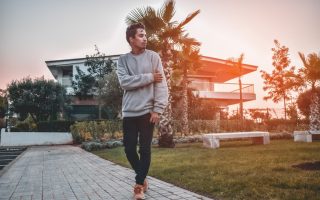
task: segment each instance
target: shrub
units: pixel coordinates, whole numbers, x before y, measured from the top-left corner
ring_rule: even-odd
[[[113,148],[124,145],[123,144],[123,142],[119,140],[109,140],[111,141],[103,142],[96,141],[84,142],[82,143],[81,147],[87,151],[91,151],[103,149],[109,148]]]
[[[70,126],[76,122],[72,121],[67,121],[61,120],[57,120],[55,121],[42,121],[37,123],[39,133],[40,132],[70,132]]]
[[[276,119],[273,119],[266,121],[267,130],[270,132],[290,132],[294,131],[295,128],[297,124],[297,122],[296,120],[292,120]]]
[[[74,141],[78,143],[91,140],[106,141],[112,139],[122,138],[123,134],[122,133],[122,121],[118,120],[105,120],[103,121],[88,121],[78,122],[72,125],[71,128],[71,132],[73,136]]]
[[[199,133],[207,133],[212,132],[217,128],[215,125],[215,121],[213,120],[189,120],[189,134],[192,135]],[[173,120],[173,130],[178,136],[181,132],[182,128],[182,121],[180,120]]]
[[[11,129],[12,132],[26,132],[37,131],[37,125],[34,121],[30,115],[28,115],[28,117],[23,121],[16,121],[14,126]]]
[[[99,150],[100,149],[106,148],[106,145],[102,144],[98,142],[92,141],[88,142],[86,142],[82,143],[81,148],[85,149],[87,151]]]

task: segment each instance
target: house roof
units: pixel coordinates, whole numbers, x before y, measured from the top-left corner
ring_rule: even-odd
[[[215,82],[220,82],[222,83],[235,78],[239,77],[239,72],[231,63],[227,63],[227,60],[220,59],[206,56],[201,56],[201,60],[202,66],[195,72],[188,72],[188,77],[197,78],[206,78],[210,81]],[[55,60],[45,61],[49,69],[56,68],[56,67],[63,68],[63,66],[69,66],[75,64],[80,64],[85,62],[87,58],[83,58],[63,59],[59,60]],[[256,71],[258,67],[253,65],[243,64],[242,72],[241,75],[243,75]],[[106,57],[117,60],[121,54],[115,55],[110,55]]]
[[[227,63],[227,60],[204,56],[202,56],[201,59],[202,66],[195,72],[189,72],[188,76],[190,77],[199,78],[208,78],[210,81],[215,82],[220,82],[222,83],[227,81],[238,77],[239,75],[238,69],[234,67],[231,63]],[[247,64],[243,64],[242,68],[242,72],[241,75],[244,75],[253,72],[257,70],[258,66],[251,65]]]
[[[48,67],[53,66],[62,66],[66,65],[75,64],[84,63],[86,61],[86,57],[82,57],[84,58],[79,58],[65,59],[53,60],[45,61],[45,63],[46,63]],[[109,55],[105,57],[107,57],[112,59],[116,59],[122,54],[117,54],[115,55]]]

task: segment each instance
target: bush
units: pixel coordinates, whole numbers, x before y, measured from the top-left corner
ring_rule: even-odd
[[[189,120],[189,134],[192,135],[199,133],[207,133],[212,132],[217,128],[214,120]],[[182,129],[182,121],[180,120],[173,120],[173,130],[176,135],[180,135],[178,134],[181,133]]]
[[[296,120],[292,120],[276,119],[273,119],[266,121],[267,131],[272,132],[292,132],[294,131],[296,126],[297,126],[297,122]]]
[[[109,140],[111,141],[103,142],[93,141],[87,142],[83,142],[81,146],[81,147],[87,151],[91,151],[103,149],[109,148],[113,148],[124,145],[123,144],[123,142],[119,140]]]
[[[72,121],[57,120],[55,121],[42,121],[37,123],[39,133],[40,132],[70,132],[70,126],[74,124],[76,122]]]
[[[122,138],[123,134],[122,133],[122,121],[118,120],[108,120],[100,121],[102,120],[98,121],[90,121],[78,122],[71,126],[71,132],[73,136],[73,138],[75,142],[79,143],[92,140],[102,141],[106,141],[110,139],[115,139]]]
[[[237,119],[228,119],[226,120],[221,120],[220,123],[220,128],[221,132],[236,132],[241,131],[241,121]],[[261,131],[266,130],[266,127],[261,123],[256,123],[252,120],[249,120],[247,119],[243,121],[243,131]]]
[[[178,137],[174,138],[174,143],[189,143],[202,142],[203,138],[202,140],[202,135],[191,135],[193,136]]]
[[[81,148],[85,149],[86,151],[90,151],[102,149],[106,148],[106,145],[98,142],[92,141],[90,142],[86,142],[82,143]]]
[[[28,117],[23,121],[16,121],[14,126],[11,129],[12,132],[28,132],[37,131],[37,125],[34,121],[30,115],[28,115]]]

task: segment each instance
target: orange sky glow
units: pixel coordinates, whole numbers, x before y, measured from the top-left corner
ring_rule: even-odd
[[[98,46],[101,51],[107,54],[121,54],[129,51],[129,47],[125,39],[125,18],[128,13],[135,8],[149,5],[156,8],[160,7],[163,2],[154,0],[121,1],[121,4],[114,1],[98,0],[73,0],[65,1],[31,0],[22,1],[18,0],[1,0],[0,8],[0,88],[5,89],[7,84],[14,79],[20,79],[27,76],[36,77],[44,76],[49,79],[54,79],[45,64],[45,60],[52,60],[84,57],[94,52],[94,45]],[[298,56],[298,51],[305,53],[320,52],[320,28],[319,24],[320,14],[320,1],[314,0],[271,0],[267,1],[245,0],[241,1],[235,0],[220,1],[216,0],[176,0],[176,14],[174,19],[180,21],[193,11],[200,9],[201,13],[186,26],[186,30],[195,38],[202,43],[201,50],[201,55],[224,59],[235,57],[239,57],[242,52],[245,56],[244,62],[258,67],[257,71],[243,77],[243,83],[254,83],[257,100],[245,103],[244,108],[267,107],[281,108],[283,103],[275,104],[270,101],[264,101],[263,97],[265,93],[262,89],[263,85],[260,70],[272,72],[272,55],[271,48],[274,47],[273,40],[278,39],[280,43],[289,47],[291,65],[301,68],[302,64]]]

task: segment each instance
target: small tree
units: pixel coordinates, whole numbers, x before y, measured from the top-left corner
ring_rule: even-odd
[[[310,106],[312,102],[310,97],[315,94],[309,89],[302,93],[300,93],[298,97],[296,102],[298,107],[298,108],[302,114],[303,115],[307,118],[305,119],[310,119],[310,112],[311,114]],[[318,87],[316,87],[314,93],[318,96],[316,97],[320,99],[320,88]]]
[[[32,80],[30,77],[22,79],[21,81],[13,81],[9,84],[7,89],[8,93],[8,98],[11,104],[10,107],[11,111],[16,113],[20,115],[20,120],[23,120],[30,114],[33,120],[36,122],[56,119],[59,112],[63,112],[63,108],[70,100],[67,98],[65,89],[59,84],[51,80],[45,80],[43,77]]]
[[[299,118],[296,104],[294,103],[292,103],[288,105],[288,109],[287,113],[288,111],[288,116],[290,120],[297,121]]]
[[[104,100],[105,94],[103,94],[103,91],[106,91],[105,86],[106,79],[106,75],[112,72],[113,69],[115,69],[115,63],[109,58],[108,60],[105,54],[100,52],[96,45],[95,48],[96,53],[90,56],[87,54],[86,59],[85,66],[87,66],[87,72],[82,71],[77,65],[76,69],[77,73],[75,76],[75,81],[72,82],[72,85],[75,92],[75,95],[81,99],[84,98],[94,98],[97,100],[99,109],[98,114],[100,120],[101,118],[101,111],[104,104]]]
[[[310,130],[320,130],[320,99],[316,93],[317,93],[316,88],[317,84],[320,80],[320,56],[315,53],[310,53],[306,59],[305,55],[299,51],[299,55],[303,63],[303,68],[299,69],[299,73],[301,77],[297,82],[297,86],[300,87],[311,87],[311,93],[309,97],[311,99],[310,106],[310,122],[309,126]]]
[[[269,119],[270,119],[270,116],[268,112],[264,112],[262,111],[266,109],[249,109],[249,113],[252,119],[256,122],[260,123]]]
[[[122,103],[123,91],[119,83],[115,70],[114,69],[111,73],[106,75],[105,80],[105,87],[102,89],[104,89],[102,93],[103,94],[102,99],[103,97],[103,102],[106,106],[107,104],[110,109],[111,107],[112,112],[116,114],[115,118],[117,116],[121,117],[121,111]]]
[[[265,71],[261,70],[262,75],[261,75],[264,80],[264,85],[263,90],[268,91],[268,95],[264,97],[264,100],[272,99],[273,102],[278,103],[283,98],[285,118],[286,120],[287,116],[286,105],[286,100],[290,100],[290,91],[295,88],[296,82],[295,67],[288,68],[291,62],[288,56],[289,49],[285,46],[281,46],[277,40],[274,41],[276,47],[272,49],[273,54],[272,58],[273,60],[272,64],[275,68],[270,75]]]

